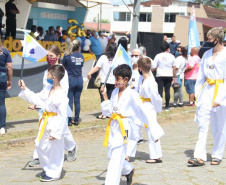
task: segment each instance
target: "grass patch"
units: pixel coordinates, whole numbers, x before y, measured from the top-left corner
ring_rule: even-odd
[[[7,114],[6,121],[24,120],[31,119],[37,119],[38,117],[38,111],[35,111],[27,108],[31,105],[31,104],[22,99],[18,97],[14,97],[10,98],[6,98],[6,104]],[[81,112],[89,112],[97,110],[101,110],[100,105],[100,97],[99,93],[97,89],[92,89],[86,90],[84,89],[81,95]],[[86,86],[85,82],[84,84],[84,88]]]

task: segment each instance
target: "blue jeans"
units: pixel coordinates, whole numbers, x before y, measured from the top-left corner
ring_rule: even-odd
[[[0,73],[0,128],[4,127],[5,129],[6,123],[6,114],[5,99],[6,95],[7,83],[7,77],[6,73]]]
[[[185,86],[187,94],[194,94],[195,92],[195,88],[196,80],[185,80]]]
[[[80,101],[81,93],[83,89],[83,77],[81,76],[77,76],[79,77],[69,77],[69,88],[68,95],[69,101],[69,105],[72,111],[73,111],[73,103],[74,101],[75,109],[75,116],[74,121],[77,122],[79,118],[80,112]]]

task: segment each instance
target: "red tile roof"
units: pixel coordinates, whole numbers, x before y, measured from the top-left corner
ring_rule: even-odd
[[[204,8],[207,14],[207,15],[211,15],[220,16],[226,17],[226,11],[217,9],[218,8],[214,8],[206,5],[203,5]]]
[[[211,28],[215,27],[219,27],[226,28],[226,20],[217,19],[211,18],[204,18],[196,17],[196,21],[201,23],[205,26],[211,27]],[[191,17],[186,16],[182,16],[188,19]]]
[[[145,7],[149,7],[153,5],[160,5],[166,7],[173,4],[172,3],[173,1],[177,1],[175,0],[153,0],[149,1],[141,2],[141,6],[142,5]],[[133,4],[128,5],[131,6],[133,6]]]
[[[93,30],[97,30],[97,27],[98,23],[90,22],[85,22],[85,28]],[[110,32],[110,23],[102,23],[102,31],[105,31]]]

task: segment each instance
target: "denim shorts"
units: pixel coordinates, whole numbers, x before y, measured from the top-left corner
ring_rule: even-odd
[[[196,80],[185,80],[185,84],[186,92],[189,94],[194,94],[195,92],[195,88]]]

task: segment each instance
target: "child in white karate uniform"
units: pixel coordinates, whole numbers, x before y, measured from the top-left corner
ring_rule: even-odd
[[[68,127],[64,136],[66,138],[64,139],[65,143],[65,150],[68,151],[68,155],[67,159],[68,161],[72,161],[76,159],[76,144],[72,135],[69,129]],[[57,64],[60,64],[61,51],[60,51],[59,47],[55,45],[52,45],[48,48],[47,53],[48,51],[47,58],[47,62],[49,66]],[[69,86],[68,81],[68,75],[66,70],[65,69],[65,74],[61,81],[60,80],[60,84],[66,95],[68,94],[68,90]],[[29,166],[32,167],[39,165],[39,161],[37,152],[38,151],[34,150],[33,157],[34,160],[30,162],[29,161]],[[47,82],[47,79],[48,69],[44,72],[43,81],[43,89],[50,88],[51,88],[52,85]],[[40,107],[40,105],[36,105],[34,106],[30,106],[33,110],[33,107]],[[42,117],[42,109],[39,113],[40,117]],[[71,112],[71,111],[72,110],[68,111]]]
[[[45,182],[49,181],[58,180],[60,177],[63,166],[64,156],[64,135],[67,129],[67,113],[68,99],[66,95],[60,85],[60,81],[63,77],[65,73],[64,67],[60,65],[54,65],[49,67],[49,71],[47,75],[47,81],[52,84],[52,87],[43,89],[40,93],[35,93],[29,90],[25,85],[24,81],[20,80],[18,83],[22,90],[18,96],[34,105],[41,105],[44,111],[43,116],[40,120],[39,125],[39,130],[38,135],[35,141],[36,148],[41,165],[44,171],[41,173],[40,180]]]
[[[135,114],[137,115],[139,119],[148,124],[153,138],[156,142],[163,134],[163,130],[159,127],[154,130],[152,128],[149,124],[151,122],[149,114],[144,108],[144,105],[141,101],[138,93],[133,90],[128,85],[128,81],[130,80],[132,72],[130,67],[126,64],[122,64],[115,68],[113,72],[115,79],[115,85],[116,87],[112,93],[111,99],[109,101],[106,93],[106,89],[103,85],[101,88],[102,93],[105,101],[102,102],[101,106],[103,114],[107,116],[112,115],[108,123],[104,142],[104,146],[108,147],[108,157],[110,160],[108,166],[107,173],[105,181],[105,185],[116,185],[120,184],[120,176],[124,174],[127,178],[127,184],[133,184],[133,180],[134,168],[126,159],[125,161],[128,138],[137,138],[130,135],[134,135],[134,123],[132,119],[132,115]],[[126,131],[128,131],[128,135],[127,137]]]
[[[198,129],[199,133],[198,138],[194,152],[194,158],[189,160],[188,163],[197,166],[203,166],[205,161],[207,160],[206,147],[208,131],[210,122],[212,122],[212,130],[214,141],[213,145],[211,165],[219,165],[222,161],[225,148],[226,138],[226,77],[226,49],[223,45],[224,35],[224,31],[221,27],[213,28],[207,33],[208,42],[213,48],[205,52],[202,58],[200,65],[198,76],[195,87],[195,93],[197,101],[196,104],[197,107],[195,120],[198,124]]]
[[[145,162],[148,163],[161,163],[162,161],[160,158],[162,157],[162,153],[161,149],[160,140],[156,141],[153,137],[150,129],[154,130],[159,127],[159,125],[157,121],[157,113],[155,112],[161,112],[162,110],[162,99],[159,94],[158,91],[158,87],[153,75],[150,75],[151,64],[151,60],[148,58],[143,58],[138,61],[138,70],[140,74],[143,78],[144,79],[140,81],[139,87],[139,91],[140,97],[142,101],[144,104],[146,110],[148,110],[151,121],[152,122],[148,124],[153,128],[148,127],[146,123],[144,122],[145,127],[149,140],[148,140],[150,159]]]

